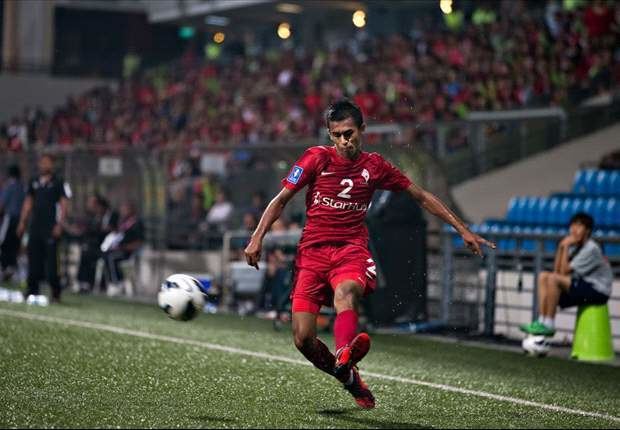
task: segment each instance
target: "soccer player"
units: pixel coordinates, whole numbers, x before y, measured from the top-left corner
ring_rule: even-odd
[[[427,210],[453,226],[460,234],[468,247],[477,255],[482,255],[481,245],[496,246],[475,234],[437,197],[414,184],[402,173],[377,153],[362,152],[361,147],[365,126],[360,108],[348,100],[341,100],[330,106],[326,113],[326,123],[333,147],[317,146],[309,148],[293,166],[288,176],[282,180],[283,188],[268,205],[245,251],[247,263],[258,268],[263,239],[273,222],[280,217],[285,206],[295,193],[307,185],[306,206],[307,219],[298,248],[295,265],[295,280],[291,295],[294,343],[299,351],[317,368],[337,378],[352,395],[360,407],[371,410],[375,405],[375,399],[359,374],[356,365],[370,350],[370,337],[365,333],[357,334],[359,299],[373,291],[375,284],[375,268],[368,246],[368,233],[364,220],[373,192],[378,189],[407,192]],[[337,315],[334,324],[335,356],[316,335],[316,319],[322,305],[334,306]]]

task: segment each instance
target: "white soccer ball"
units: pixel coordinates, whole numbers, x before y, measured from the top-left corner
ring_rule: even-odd
[[[525,338],[522,342],[523,351],[532,356],[542,357],[546,356],[549,352],[551,348],[550,344],[547,337],[539,335],[530,335]]]
[[[193,319],[202,310],[205,300],[201,283],[196,279],[190,276],[183,274],[175,274],[170,276],[162,283],[158,298],[159,307],[165,311],[169,317],[176,320],[185,321]]]
[[[26,302],[29,305],[42,306],[44,307],[49,305],[49,301],[48,298],[44,295],[34,295],[30,294],[32,295],[28,295]],[[23,295],[20,303],[24,302],[23,301]],[[15,302],[16,297],[12,300]]]

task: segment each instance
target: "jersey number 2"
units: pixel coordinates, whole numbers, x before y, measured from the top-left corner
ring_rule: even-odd
[[[351,195],[347,193],[353,188],[353,181],[348,178],[344,178],[340,183],[340,185],[342,185],[346,186],[346,188],[338,194],[338,197],[349,199],[351,198]]]

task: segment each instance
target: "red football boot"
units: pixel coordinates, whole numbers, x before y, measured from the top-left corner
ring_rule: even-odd
[[[370,336],[366,333],[359,333],[351,342],[351,343],[339,349],[336,353],[336,362],[334,370],[334,375],[341,381],[348,379],[351,370],[357,363],[363,359],[370,349]]]
[[[344,384],[344,388],[351,393],[355,400],[358,405],[359,406],[364,409],[373,409],[375,406],[375,400],[373,395],[366,384],[361,378],[357,369],[354,366],[351,370],[351,374],[353,379],[352,383],[348,385]]]

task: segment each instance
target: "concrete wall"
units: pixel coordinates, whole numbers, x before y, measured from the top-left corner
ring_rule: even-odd
[[[22,112],[25,106],[42,106],[47,113],[57,106],[62,105],[69,95],[78,95],[96,86],[103,85],[117,85],[114,80],[96,79],[62,78],[55,77],[31,75],[16,75],[5,73],[0,75],[0,122],[8,121],[13,116]]]

